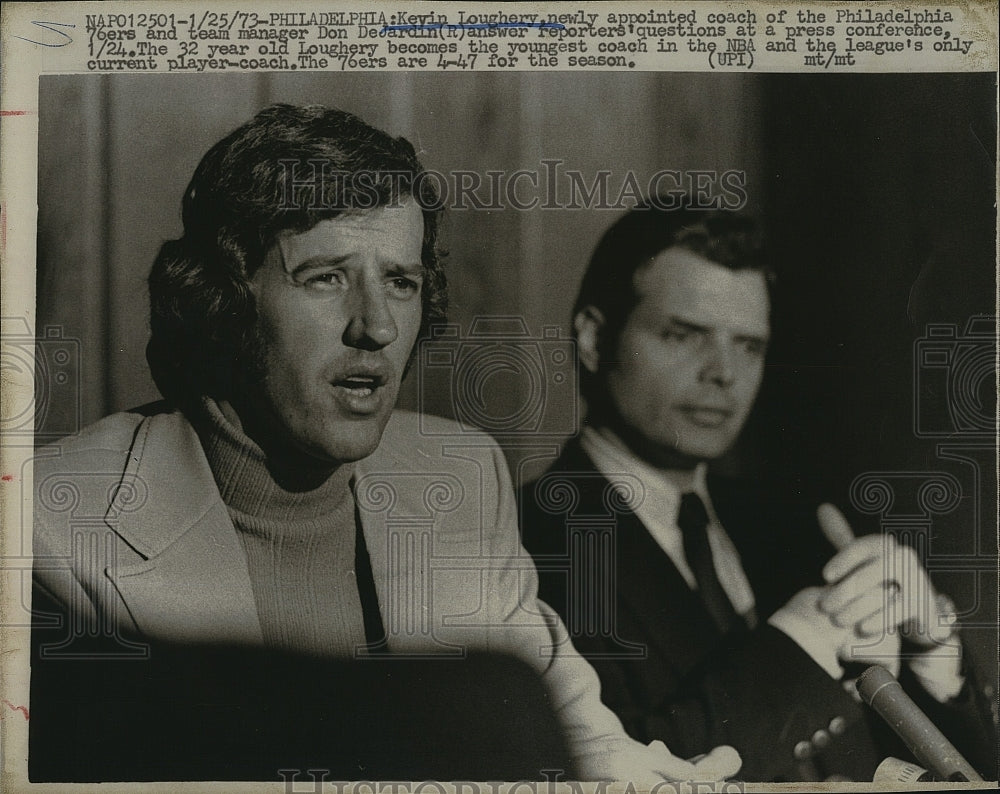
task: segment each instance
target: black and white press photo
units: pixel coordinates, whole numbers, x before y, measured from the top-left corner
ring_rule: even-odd
[[[16,167],[5,151],[4,184],[34,185],[34,203],[4,198],[4,638],[18,651],[4,669],[5,776],[20,789],[82,783],[302,791],[361,781],[445,781],[480,792],[492,781],[530,781],[533,787],[611,781],[643,791],[744,790],[750,784],[978,782],[997,780],[996,265],[996,37],[980,41],[941,10],[844,3],[779,11],[769,6],[581,3],[579,8],[405,3],[393,10],[163,6],[140,21],[122,3],[61,18],[40,3],[33,21],[5,15],[4,47],[53,47],[63,37],[80,67],[38,69],[36,106],[13,107],[32,91],[4,86],[4,134],[38,143]]]

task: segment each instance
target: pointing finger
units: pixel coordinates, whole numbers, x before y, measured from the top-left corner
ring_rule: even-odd
[[[822,503],[817,510],[817,516],[822,532],[830,544],[838,551],[848,546],[855,538],[852,528],[843,515],[835,506],[829,503]]]

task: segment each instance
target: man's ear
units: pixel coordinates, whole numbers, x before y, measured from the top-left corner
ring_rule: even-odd
[[[574,327],[578,350],[579,359],[589,372],[596,374],[600,363],[599,344],[600,334],[604,325],[604,317],[600,310],[592,306],[586,306],[574,316]]]

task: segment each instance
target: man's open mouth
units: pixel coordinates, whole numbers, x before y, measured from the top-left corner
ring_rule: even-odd
[[[385,384],[385,378],[380,375],[365,375],[355,374],[334,381],[332,385],[342,388],[346,390],[355,396],[362,397],[371,395],[377,389]]]

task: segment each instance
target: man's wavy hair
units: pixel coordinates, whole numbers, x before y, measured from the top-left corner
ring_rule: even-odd
[[[184,195],[182,205],[183,235],[162,245],[149,277],[151,337],[146,354],[154,381],[164,397],[182,406],[202,395],[229,398],[242,372],[255,372],[257,308],[248,282],[281,232],[304,232],[323,220],[376,207],[397,206],[407,199],[416,199],[423,215],[422,263],[424,272],[421,334],[445,317],[448,295],[442,255],[437,244],[441,202],[408,140],[394,138],[346,112],[317,105],[301,106],[278,104],[268,107],[212,147],[200,162]]]
[[[618,219],[603,235],[592,255],[573,309],[572,318],[589,305],[599,309],[604,319],[599,341],[602,360],[610,360],[619,336],[638,299],[635,287],[635,277],[638,271],[649,265],[656,256],[670,247],[681,247],[732,270],[754,269],[764,275],[769,293],[773,292],[775,275],[768,265],[763,236],[754,218],[735,211],[702,209],[690,195],[678,199],[667,196],[643,202]],[[602,411],[603,377],[593,375],[581,364],[579,370],[581,391],[593,410]]]

